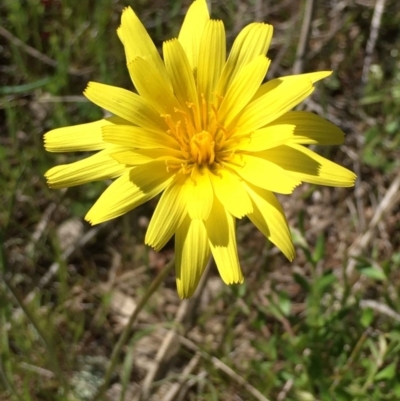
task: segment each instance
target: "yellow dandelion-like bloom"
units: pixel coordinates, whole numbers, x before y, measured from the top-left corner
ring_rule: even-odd
[[[262,84],[270,62],[266,55],[273,32],[272,26],[262,23],[251,23],[240,32],[227,58],[224,25],[220,20],[210,20],[206,0],[196,0],[189,8],[178,37],[163,43],[163,60],[148,34],[133,10],[128,7],[123,11],[121,25],[117,32],[125,50],[128,70],[138,94],[121,88],[90,82],[85,92],[86,98],[115,115],[96,122],[52,130],[45,135],[46,150],[53,152],[76,151],[98,151],[94,155],[73,163],[52,168],[45,175],[52,188],[68,187],[98,180],[116,178],[87,213],[86,218],[92,225],[116,218],[162,193],[147,230],[145,242],[159,251],[175,233],[176,277],[179,296],[183,298],[192,296],[211,253],[225,284],[242,283],[243,277],[238,258],[235,234],[235,219],[247,216],[269,240],[273,243],[292,261],[295,253],[285,215],[274,193],[289,194],[302,182],[343,187],[352,186],[356,178],[352,172],[318,155],[303,145],[335,145],[343,143],[344,135],[339,128],[310,112],[289,111],[313,92],[315,82],[330,75],[328,71],[283,77]]]

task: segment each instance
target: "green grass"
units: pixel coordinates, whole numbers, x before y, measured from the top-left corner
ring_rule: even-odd
[[[194,360],[196,349],[201,356],[185,381],[193,380],[184,400],[256,400],[252,387],[272,401],[375,401],[400,399],[400,229],[398,197],[385,206],[385,211],[367,243],[352,260],[349,255],[369,229],[369,223],[399,171],[399,145],[400,63],[398,26],[400,9],[396,1],[387,1],[367,86],[361,86],[364,51],[370,30],[373,9],[355,2],[338,12],[319,2],[314,18],[306,71],[335,69],[334,76],[319,86],[307,107],[340,125],[347,134],[345,146],[320,151],[361,175],[354,189],[333,189],[304,185],[291,196],[281,198],[293,231],[298,256],[291,264],[245,219],[239,222],[237,232],[240,257],[246,280],[243,285],[224,287],[212,266],[199,303],[191,306],[185,323],[176,322],[176,313],[181,304],[176,294],[174,276],[170,274],[142,311],[118,360],[106,396],[111,400],[131,399],[142,383],[168,330],[174,329],[190,342],[170,351],[174,356],[155,379],[150,389],[162,398]],[[0,35],[0,202],[0,360],[0,400],[91,400],[100,386],[111,355],[134,303],[138,303],[155,276],[173,256],[173,242],[157,254],[142,244],[155,202],[151,202],[104,226],[66,258],[63,247],[68,238],[77,244],[92,228],[80,221],[107,184],[99,182],[63,191],[48,190],[43,174],[49,167],[77,159],[79,155],[49,154],[43,150],[42,135],[52,128],[91,121],[102,117],[102,111],[80,97],[88,81],[92,80],[132,89],[122,48],[115,33],[123,7],[129,3],[135,8],[159,48],[164,40],[176,35],[189,1],[149,1],[5,0],[0,7],[0,23],[13,37]],[[280,61],[274,68],[275,76],[291,74],[302,20],[294,3],[271,0],[267,8],[263,2],[212,2],[212,15],[224,20],[229,44],[243,25],[260,17],[257,4],[276,29],[269,56]],[[59,266],[47,282],[42,282],[54,262]],[[242,380],[220,365],[231,368]]]

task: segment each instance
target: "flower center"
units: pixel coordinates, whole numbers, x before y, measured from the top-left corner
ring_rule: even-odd
[[[203,131],[196,134],[190,139],[190,147],[191,157],[194,163],[201,165],[205,164],[210,165],[214,163],[215,157],[215,142],[213,136],[207,131]]]

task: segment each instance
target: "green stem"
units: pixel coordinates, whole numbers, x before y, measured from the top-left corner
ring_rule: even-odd
[[[175,265],[175,261],[171,260],[159,273],[152,282],[132,313],[128,322],[113,349],[109,364],[105,373],[102,385],[92,399],[92,401],[98,401],[102,399],[107,388],[112,374],[113,373],[123,346],[127,343],[132,327],[136,320],[139,314],[145,306],[150,298],[158,288]]]

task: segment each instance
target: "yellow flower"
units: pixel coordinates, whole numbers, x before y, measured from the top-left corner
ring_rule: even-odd
[[[247,216],[269,240],[273,243],[292,261],[295,253],[284,212],[273,193],[289,194],[302,182],[344,187],[354,185],[355,176],[352,172],[318,155],[302,144],[335,145],[343,143],[344,135],[340,129],[311,112],[289,111],[313,92],[315,82],[328,76],[332,72],[321,72],[284,77],[262,84],[270,62],[266,55],[273,32],[272,26],[262,23],[251,23],[239,33],[227,58],[224,26],[221,21],[210,19],[205,0],[196,0],[189,8],[178,37],[163,43],[163,61],[140,20],[130,7],[124,9],[121,25],[117,32],[125,50],[128,70],[138,94],[116,87],[90,82],[85,92],[86,98],[115,115],[96,122],[53,130],[45,135],[46,150],[53,152],[76,151],[99,151],[93,155],[77,162],[52,168],[46,174],[49,185],[54,188],[68,187],[93,181],[118,177],[104,192],[85,217],[93,225],[117,217],[162,193],[146,233],[145,243],[159,251],[175,233],[176,275],[179,297],[191,297],[212,253],[223,281],[228,284],[244,282],[239,263],[235,235],[235,219]]]

